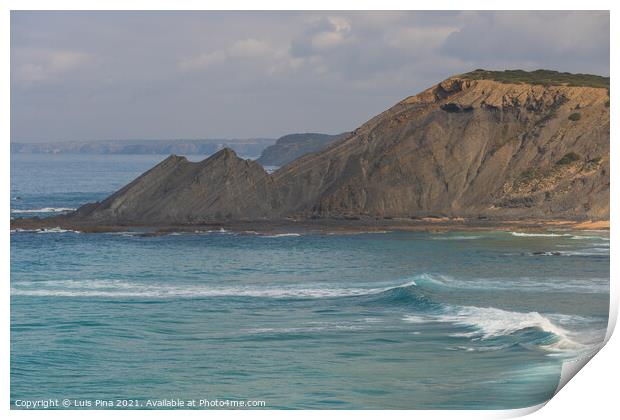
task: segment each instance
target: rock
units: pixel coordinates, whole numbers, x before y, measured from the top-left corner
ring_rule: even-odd
[[[260,165],[254,161],[239,159],[232,149],[225,148],[201,162],[189,162],[186,158],[172,155],[99,204],[82,206],[75,213],[74,218],[108,224],[136,224],[151,223],[198,224],[218,220],[235,220],[267,218],[271,211],[271,204],[268,198],[273,190],[271,186],[272,180]]]
[[[257,161],[264,166],[274,166],[278,167],[283,166],[306,154],[320,151],[347,134],[333,135],[314,133],[306,133],[302,134],[290,134],[279,138],[275,144],[264,149],[261,155]]]
[[[531,255],[553,256],[559,256],[562,254],[558,251],[536,251],[531,253],[533,254]]]
[[[399,103],[320,151],[302,156],[272,174],[267,174],[257,162],[239,159],[231,149],[225,149],[201,162],[193,163],[177,156],[171,156],[104,201],[82,207],[68,218],[102,224],[111,223],[198,223],[221,220],[277,220],[285,218],[415,218],[440,214],[447,217],[484,218],[503,220],[528,219],[608,220],[609,216],[609,175],[610,121],[608,89],[598,87],[509,83],[491,80],[473,80],[465,75],[451,78]],[[555,164],[569,152],[584,158],[565,165]],[[579,104],[581,117],[577,122],[567,118]]]

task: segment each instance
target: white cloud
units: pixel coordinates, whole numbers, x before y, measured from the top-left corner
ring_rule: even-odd
[[[226,61],[227,56],[224,51],[216,51],[208,53],[202,53],[196,56],[180,60],[179,64],[179,68],[183,70],[202,70],[223,62]]]
[[[256,62],[271,62],[273,66],[274,60],[288,59],[286,52],[282,49],[265,41],[249,38],[250,39],[238,40],[226,48],[206,53],[202,53],[197,56],[181,59],[178,65],[180,69],[190,71],[204,70],[219,65],[223,65],[230,61],[241,60],[250,60]]]
[[[239,58],[245,58],[264,57],[273,54],[275,50],[275,48],[265,42],[254,39],[248,39],[235,42],[228,50],[227,52],[230,57]]]
[[[445,42],[448,36],[459,29],[457,26],[437,26],[436,25],[423,27],[415,26],[402,26],[388,32],[386,36],[386,41],[389,46],[395,48],[408,50],[423,51],[435,50]]]
[[[529,69],[536,68],[545,68],[563,71],[609,74],[609,12],[554,11],[548,12],[514,11],[516,12],[470,12],[460,17],[461,28],[450,35],[441,49],[442,54],[465,60],[476,67],[493,67],[499,69],[513,67]]]
[[[609,14],[605,12],[406,12],[335,12],[210,12],[82,12],[14,12],[11,17],[11,124],[13,140],[85,137],[174,137],[279,135],[300,130],[335,132],[351,129],[388,106],[451,75],[479,68],[549,68],[564,71],[609,74]]]
[[[21,50],[13,51],[12,58],[12,76],[13,80],[21,84],[28,85],[51,80],[63,74],[77,70],[82,67],[93,62],[94,57],[89,54],[75,51],[65,50],[29,50]]]
[[[291,43],[291,53],[295,56],[309,56],[319,54],[328,50],[353,42],[355,39],[353,35],[353,28],[351,22],[346,18],[339,16],[326,16],[310,21],[303,32],[295,39]]]

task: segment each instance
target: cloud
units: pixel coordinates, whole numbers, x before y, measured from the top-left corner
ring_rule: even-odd
[[[303,12],[118,12],[11,12],[11,141],[99,138],[231,137],[274,136],[300,131],[342,132],[353,128],[406,96],[412,95],[449,76],[478,68],[546,68],[564,71],[609,74],[609,12],[565,12],[457,12],[366,11],[362,12],[315,11]]]
[[[292,40],[290,51],[293,56],[300,57],[312,56],[344,45],[352,43],[355,39],[352,33],[352,29],[351,24],[348,19],[338,16],[327,16],[310,21],[301,35]]]
[[[225,62],[227,58],[227,54],[222,51],[215,51],[208,53],[202,53],[194,57],[182,59],[179,63],[179,68],[183,70],[203,70],[218,64]]]
[[[245,40],[241,40],[236,42],[229,48],[228,53],[231,57],[238,58],[249,58],[262,57],[274,53],[274,48],[266,42],[254,39],[247,39]]]
[[[401,50],[412,50],[418,52],[432,52],[441,47],[450,35],[459,29],[457,26],[447,26],[440,25],[429,27],[417,27],[413,26],[403,27],[399,27],[386,33],[386,42],[389,47]]]
[[[250,39],[238,40],[233,43],[227,48],[206,53],[202,53],[193,57],[181,59],[179,62],[179,68],[183,70],[193,71],[204,70],[217,65],[221,65],[231,61],[248,60],[261,61],[263,62],[276,59],[279,60],[283,58],[283,51],[267,42],[251,38]]]
[[[489,67],[497,68],[516,67],[545,68],[577,72],[592,72],[602,74],[609,74],[609,12],[582,12],[576,11],[538,12],[516,11],[512,12],[471,12],[464,14],[461,28],[451,34],[441,48],[442,54],[461,59],[478,67]]]
[[[24,85],[30,85],[50,80],[60,76],[77,70],[93,62],[94,58],[89,54],[75,51],[65,50],[21,50],[12,51],[12,61],[15,62],[12,72],[12,79],[17,83]]]

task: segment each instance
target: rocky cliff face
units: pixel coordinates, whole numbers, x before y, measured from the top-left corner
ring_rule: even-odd
[[[306,154],[318,152],[337,140],[344,135],[331,135],[315,133],[305,133],[301,134],[289,134],[278,139],[275,144],[264,149],[257,161],[264,166],[275,166],[279,167],[285,165]]]
[[[269,197],[273,192],[272,180],[261,166],[254,161],[239,159],[231,149],[226,148],[201,162],[189,162],[186,158],[172,155],[102,202],[81,207],[69,217],[103,223],[127,223],[131,224],[158,223],[200,223],[212,220],[235,220],[264,218],[269,216],[271,210]]]
[[[85,206],[69,217],[100,222],[183,223],[223,220],[279,219],[287,217],[318,218],[381,218],[439,216],[462,217],[485,217],[499,219],[524,218],[609,219],[609,96],[606,88],[503,83],[491,80],[476,80],[457,75],[417,95],[405,99],[320,152],[302,156],[269,176],[257,163],[240,159],[227,149],[202,162],[194,163],[172,156],[101,203]]]

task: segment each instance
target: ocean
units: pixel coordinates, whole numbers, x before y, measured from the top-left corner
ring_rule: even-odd
[[[332,234],[234,232],[221,229],[149,237],[133,231],[91,234],[56,229],[11,232],[11,404],[18,409],[21,402],[48,399],[135,401],[125,408],[145,408],[145,400],[261,400],[268,409],[500,409],[528,407],[550,399],[558,384],[562,363],[598,346],[604,339],[609,307],[609,234],[603,231],[560,231],[537,233],[500,231],[435,233],[395,232]],[[82,155],[39,155],[17,154],[11,155],[11,217],[52,215],[103,199],[166,156]]]

